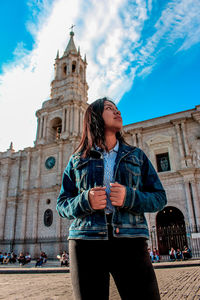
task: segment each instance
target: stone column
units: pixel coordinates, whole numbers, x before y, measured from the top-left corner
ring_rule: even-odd
[[[186,155],[187,167],[191,167],[192,165],[192,161],[190,153],[188,141],[186,131],[186,125],[184,121],[180,123],[182,124],[181,125],[183,136],[183,140],[185,148]]]
[[[80,135],[82,135],[83,127],[84,117],[85,111],[82,106],[81,108],[80,106]]]
[[[42,135],[44,139],[46,139],[47,129],[47,120],[48,116],[46,113],[43,118],[44,118],[43,121],[44,119],[43,126],[43,131]]]
[[[132,144],[133,146],[137,146],[136,139],[136,134],[134,132],[132,135],[131,133],[132,140]]]
[[[56,224],[56,237],[58,240],[58,241],[55,246],[55,253],[57,253],[57,254],[61,252],[61,244],[59,240],[61,236],[61,217],[57,215]]]
[[[37,174],[36,187],[37,189],[35,194],[33,198],[34,203],[33,212],[33,223],[32,232],[32,236],[35,241],[34,248],[34,256],[38,255],[39,251],[40,251],[39,246],[38,242],[37,244],[38,234],[38,222],[39,204],[40,197],[41,179],[41,168],[42,156],[42,152],[41,148],[39,148],[38,153],[38,163]]]
[[[40,116],[40,122],[39,120],[40,125],[39,130],[39,139],[42,138],[42,133],[43,135],[42,131],[43,127],[43,118],[44,117]]]
[[[74,117],[74,111],[73,106],[70,106],[70,128],[69,126],[70,135],[73,135],[73,131],[74,127],[73,129]]]
[[[11,234],[11,240],[14,240],[15,238],[16,230],[16,226],[17,210],[17,206],[19,194],[20,185],[20,181],[21,165],[21,156],[22,152],[20,151],[19,150],[18,164],[17,181],[15,197],[15,201],[13,198],[12,209],[13,207],[13,224],[10,226],[12,227]]]
[[[37,121],[37,129],[36,140],[40,139],[39,138],[40,130],[40,119],[38,116]]]
[[[58,158],[58,168],[57,179],[57,183],[60,185],[61,184],[62,174],[63,158],[63,143],[62,141],[59,145]]]
[[[138,148],[139,146],[142,150],[143,146],[142,140],[142,136],[141,132],[138,132]]]
[[[193,196],[194,207],[195,211],[196,221],[197,226],[200,228],[200,200],[198,196],[197,184],[196,184],[195,180],[193,180],[191,181],[191,185]]]
[[[189,155],[189,151],[190,153],[189,148],[187,137],[186,134],[186,129],[185,122],[181,122],[181,126],[183,134],[183,138],[186,154],[187,155]]]
[[[68,104],[67,108],[66,119],[66,128],[67,136],[69,136],[70,132],[70,107]]]
[[[10,215],[12,215],[12,217],[9,222],[9,232],[10,230],[9,238],[12,243],[15,239],[16,223],[16,214],[17,206],[16,199],[12,199],[12,201],[9,201],[8,204],[8,208],[6,208],[10,211]],[[6,238],[8,238],[7,236]]]
[[[64,133],[66,129],[66,109],[67,108],[63,107],[62,112],[62,133]]]
[[[6,217],[7,199],[8,193],[8,188],[10,176],[10,159],[6,159],[5,164],[2,166],[4,167],[3,172],[4,172],[2,176],[2,188],[1,193],[0,210],[0,240],[3,239],[4,239],[5,221]]]
[[[185,168],[186,166],[184,156],[183,143],[182,145],[181,134],[179,124],[176,123],[175,126],[177,134],[178,141],[179,151],[180,149],[181,164],[181,168]]]
[[[33,218],[33,223],[32,234],[33,238],[37,238],[38,234],[38,209],[40,194],[41,176],[41,164],[42,154],[41,147],[38,151],[38,160],[37,177],[36,184],[37,192],[35,194],[34,201]]]
[[[190,221],[190,225],[194,226],[195,224],[195,220],[193,210],[191,195],[189,186],[189,182],[185,180],[184,179],[185,187],[186,197],[186,201],[188,216],[188,220]]]
[[[24,185],[23,201],[23,205],[21,219],[21,239],[25,239],[26,235],[26,231],[27,217],[27,209],[29,197],[28,188],[29,190],[30,177],[31,159],[31,153],[29,150],[27,153],[27,158],[26,169],[27,171],[25,180]]]
[[[74,104],[74,117],[73,124],[74,122],[73,131],[73,135],[77,136],[78,135],[79,127],[79,115],[78,108],[77,104]]]

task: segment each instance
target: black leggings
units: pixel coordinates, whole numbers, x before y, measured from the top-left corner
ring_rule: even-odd
[[[75,300],[109,300],[109,276],[112,275],[122,300],[144,299],[149,300],[159,300],[160,298],[156,277],[150,259],[145,239],[141,238],[127,238],[119,239],[113,238],[107,241],[99,240],[70,240],[69,244],[71,275],[74,297]]]

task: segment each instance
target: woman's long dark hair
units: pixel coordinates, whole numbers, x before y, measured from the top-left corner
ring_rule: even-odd
[[[94,145],[96,145],[107,151],[108,151],[107,147],[105,143],[105,139],[104,128],[105,128],[104,121],[102,117],[102,116],[104,109],[104,101],[108,101],[115,105],[115,103],[109,99],[105,97],[104,98],[98,99],[89,105],[85,113],[83,125],[83,130],[81,139],[80,143],[74,152],[76,153],[78,152],[82,152],[82,157],[86,157],[89,156],[91,149]],[[120,131],[116,133],[116,138],[121,142],[126,143]]]

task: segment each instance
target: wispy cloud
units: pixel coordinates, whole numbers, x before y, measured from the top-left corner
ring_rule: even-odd
[[[161,56],[166,49],[173,46],[173,53],[175,54],[180,51],[189,49],[192,46],[200,42],[200,4],[199,0],[175,0],[169,2],[163,10],[160,17],[155,24],[154,27],[155,33],[145,39],[137,49],[138,53],[137,57],[138,63],[138,75],[149,74],[149,69],[153,70],[154,65],[156,64],[156,60],[161,57]]]
[[[53,77],[53,62],[58,48],[61,56],[69,39],[68,35],[70,24],[76,24],[75,31],[75,42],[77,46],[81,46],[81,55],[87,54],[88,67],[87,72],[87,79],[89,86],[89,102],[99,97],[106,95],[113,98],[118,102],[124,94],[131,88],[136,76],[146,76],[151,73],[165,49],[174,45],[178,39],[178,46],[173,49],[174,53],[187,49],[200,41],[200,5],[199,0],[180,0],[168,1],[160,13],[158,18],[151,21],[157,1],[151,0],[137,0],[133,1],[125,0],[103,0],[99,1],[91,0],[86,1],[76,0],[44,0],[39,1],[29,0],[29,5],[33,13],[37,18],[37,22],[27,21],[27,28],[34,37],[35,43],[32,51],[28,51],[21,41],[15,50],[15,61],[3,66],[3,73],[0,77],[0,125],[3,129],[7,123],[6,134],[1,134],[0,140],[1,150],[5,150],[12,139],[17,150],[27,146],[31,146],[35,136],[36,128],[36,120],[34,113],[50,95],[50,82]],[[12,127],[8,127],[11,119]],[[35,2],[40,5],[35,7]]]

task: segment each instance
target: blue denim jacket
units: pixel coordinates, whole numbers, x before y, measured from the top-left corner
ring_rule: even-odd
[[[162,185],[154,168],[144,153],[141,149],[120,143],[114,170],[114,180],[126,187],[126,195],[123,207],[116,207],[112,217],[113,232],[113,236],[120,238],[128,237],[129,238],[142,237],[148,239],[149,235],[147,223],[144,214],[146,212],[155,212],[163,209],[167,202],[166,195]],[[95,149],[92,149],[88,158],[82,158],[80,153],[72,155],[66,168],[63,175],[62,184],[59,196],[57,200],[57,210],[61,217],[67,218],[73,220],[69,230],[69,239],[86,239],[91,240],[93,239],[104,240],[108,239],[108,230],[106,222],[105,210],[93,210],[89,202],[88,193],[91,188],[97,186],[103,186],[104,167],[103,160],[103,154]]]

